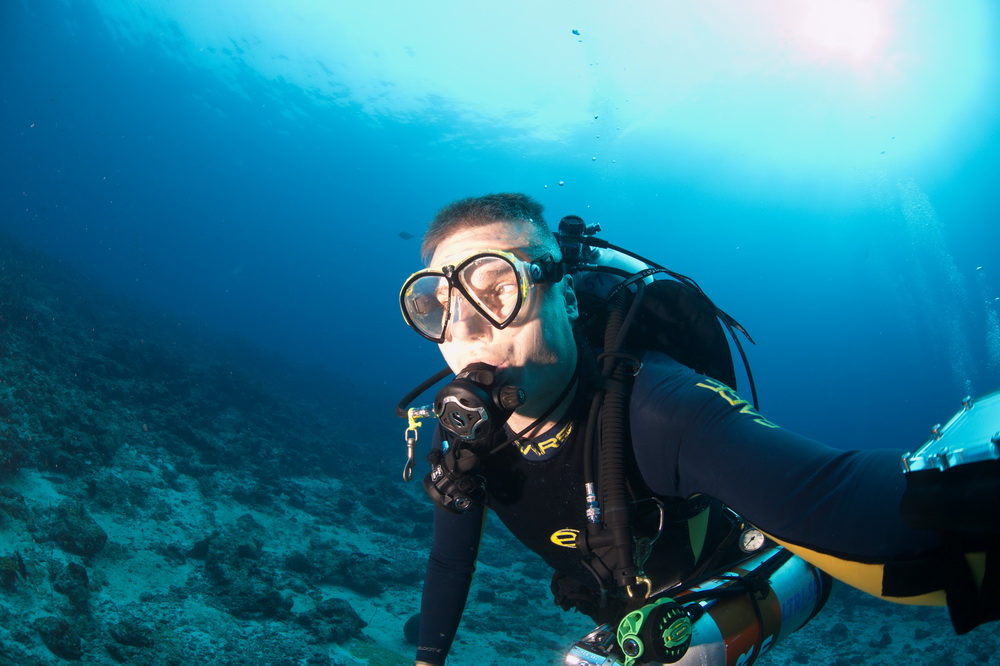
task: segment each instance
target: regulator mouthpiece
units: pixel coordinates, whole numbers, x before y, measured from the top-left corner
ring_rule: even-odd
[[[470,441],[484,439],[491,435],[507,421],[516,408],[525,402],[525,394],[522,388],[506,385],[496,385],[496,367],[478,362],[469,365],[439,391],[434,400],[434,411],[443,427],[463,440]]]

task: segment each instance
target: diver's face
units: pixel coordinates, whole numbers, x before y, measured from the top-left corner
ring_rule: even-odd
[[[518,386],[526,392],[526,402],[516,413],[527,418],[537,417],[547,408],[571,378],[576,362],[576,348],[572,331],[572,322],[577,316],[576,298],[573,292],[571,278],[566,277],[560,283],[533,284],[515,322],[503,329],[497,329],[455,291],[453,296],[452,311],[440,349],[451,370],[457,373],[475,361],[497,366],[502,383]],[[537,259],[545,253],[544,247],[532,234],[532,228],[526,223],[499,222],[455,232],[439,243],[428,268],[438,269],[447,265],[456,265],[471,255],[490,250],[505,250],[526,261]]]

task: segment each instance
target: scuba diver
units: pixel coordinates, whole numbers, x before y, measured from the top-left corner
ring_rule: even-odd
[[[820,611],[829,593],[832,576],[875,596],[900,603],[947,606],[958,633],[999,618],[996,558],[1000,550],[997,400],[972,402],[917,453],[896,450],[848,451],[830,447],[780,428],[756,410],[756,391],[748,369],[753,405],[735,392],[736,378],[725,329],[747,364],[737,334],[746,332],[687,278],[597,238],[598,227],[568,215],[554,234],[543,219],[541,205],[524,194],[494,194],[450,203],[431,222],[421,245],[426,268],[406,280],[399,297],[408,326],[438,345],[448,367],[403,398],[396,413],[406,417],[409,458],[403,478],[412,478],[418,430],[424,417],[437,420],[424,487],[436,504],[432,546],[423,587],[416,664],[443,666],[462,617],[477,558],[486,510],[491,508],[514,535],[553,569],[552,591],[556,604],[588,615],[598,626],[565,654],[567,666],[631,666],[635,664],[749,664]],[[962,413],[978,417],[961,437],[989,429],[984,446],[953,447]],[[415,397],[454,372],[429,406],[407,409]]]

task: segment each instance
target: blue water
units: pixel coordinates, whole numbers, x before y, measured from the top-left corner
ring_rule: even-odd
[[[913,447],[957,409],[963,396],[1000,389],[1000,282],[997,179],[1000,145],[997,13],[986,3],[964,3],[962,12],[888,5],[875,55],[793,48],[805,38],[746,36],[741,15],[666,16],[659,34],[642,11],[608,18],[589,14],[585,3],[525,16],[516,36],[507,22],[449,4],[449,26],[394,2],[362,15],[349,4],[290,2],[273,16],[251,2],[205,3],[216,10],[195,12],[193,3],[96,0],[14,0],[0,9],[0,230],[164,315],[165,324],[244,339],[289,361],[327,369],[346,379],[345,390],[369,396],[367,418],[390,418],[392,404],[406,389],[442,365],[434,348],[404,327],[396,301],[401,280],[419,267],[418,236],[438,207],[458,197],[508,190],[525,191],[544,202],[550,223],[571,212],[603,225],[605,237],[697,279],[716,302],[747,326],[759,344],[749,350],[764,413],[775,422],[839,447]],[[780,2],[760,5],[783,13]]]

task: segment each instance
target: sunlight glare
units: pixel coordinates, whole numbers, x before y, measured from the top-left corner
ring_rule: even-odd
[[[872,54],[884,31],[882,13],[873,3],[860,0],[839,0],[835,3],[828,0],[816,0],[811,3],[802,22],[802,30],[811,41],[829,51],[848,54],[858,61],[864,59]]]

